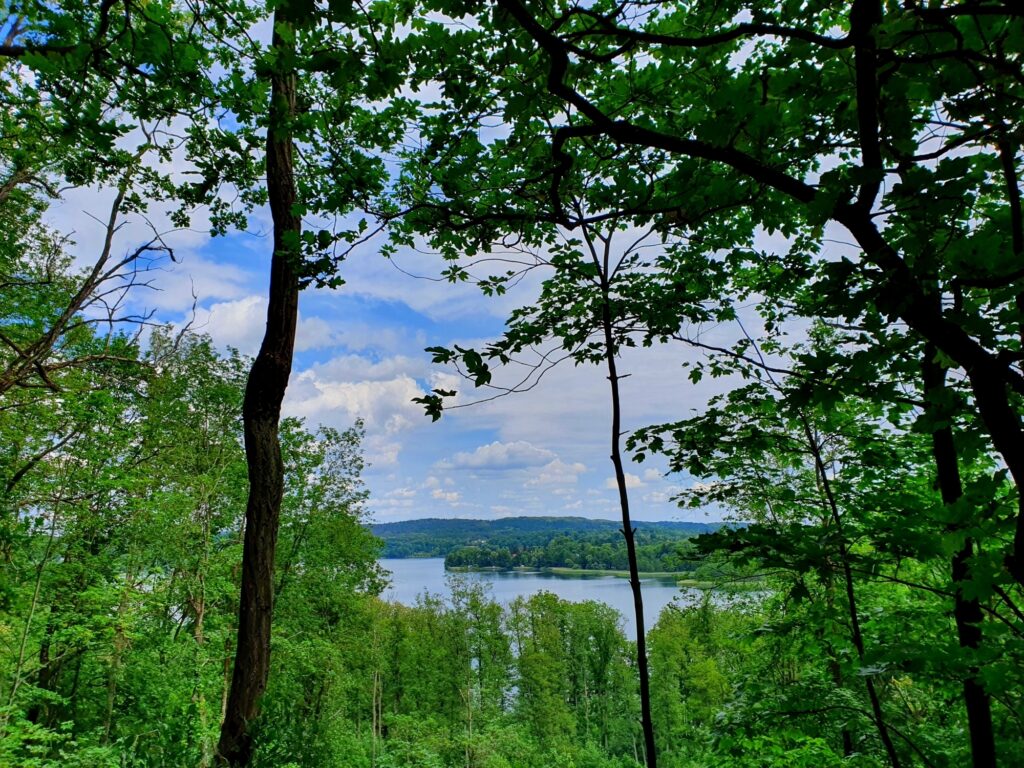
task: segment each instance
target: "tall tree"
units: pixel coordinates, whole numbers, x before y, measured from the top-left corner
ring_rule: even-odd
[[[553,217],[570,221],[560,201],[568,170],[585,156],[592,137],[604,137],[618,147],[665,153],[684,217],[693,200],[722,198],[721,188],[699,182],[707,169],[758,190],[757,203],[747,209],[754,223],[789,234],[818,232],[830,221],[848,230],[858,247],[858,259],[837,264],[820,288],[847,297],[833,309],[835,317],[853,318],[865,304],[906,325],[945,354],[968,376],[974,405],[1017,486],[1020,500],[1014,543],[1006,552],[1007,568],[1024,585],[1024,443],[1019,400],[1024,388],[1017,347],[1021,323],[1017,259],[1024,245],[1018,177],[1020,112],[1014,107],[1021,99],[1019,12],[1004,3],[897,4],[860,0],[841,10],[825,4],[778,9],[740,3],[691,3],[646,14],[639,5],[541,6],[519,0],[501,0],[481,18],[527,58],[539,52],[547,61],[545,89],[574,110],[579,119],[550,130]],[[953,308],[938,301],[941,290],[963,297]],[[852,277],[866,279],[860,291],[852,286]]]
[[[296,116],[295,27],[286,5],[278,7],[273,15],[272,70],[266,144],[267,194],[273,218],[273,244],[266,332],[249,374],[243,406],[244,431],[249,483],[244,539],[238,633],[232,679],[218,747],[219,759],[230,765],[247,765],[252,755],[252,736],[247,725],[257,716],[259,700],[265,690],[270,667],[270,638],[274,596],[274,570],[281,504],[284,490],[284,470],[278,433],[281,407],[291,370],[297,320],[300,264],[297,246],[303,226],[297,210],[292,123]]]
[[[393,93],[399,82],[385,57],[379,54],[373,67],[365,66],[381,33],[386,43],[394,33],[385,7],[365,15],[352,8],[288,0],[273,6],[271,47],[262,51],[236,23],[235,32],[252,61],[234,61],[227,77],[217,84],[218,103],[224,103],[245,118],[233,132],[214,127],[192,131],[190,154],[214,185],[227,181],[243,185],[243,203],[250,207],[267,200],[274,220],[266,330],[247,383],[243,416],[250,489],[247,505],[237,646],[231,686],[218,751],[223,763],[245,766],[252,756],[250,724],[257,715],[269,672],[276,549],[285,482],[279,437],[280,412],[292,366],[300,289],[307,285],[338,286],[343,282],[336,269],[355,245],[372,236],[364,219],[348,216],[381,193],[387,174],[382,153],[400,139],[409,103]],[[252,150],[265,130],[263,159],[265,189]],[[257,108],[252,99],[263,94],[268,99],[265,111]],[[230,223],[233,212],[224,210],[222,220]],[[304,228],[304,220],[320,225],[318,229]],[[221,152],[231,159],[221,164]]]

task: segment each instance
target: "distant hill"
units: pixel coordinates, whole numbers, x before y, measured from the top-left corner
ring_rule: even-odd
[[[559,536],[586,537],[613,540],[619,535],[620,521],[574,517],[508,517],[489,520],[430,518],[370,525],[372,532],[385,542],[383,557],[405,558],[412,557],[443,557],[460,547],[486,545],[514,550],[547,545],[553,539]],[[667,521],[652,522],[635,521],[639,539],[644,533],[657,538],[682,539],[719,529],[722,523],[710,523]]]

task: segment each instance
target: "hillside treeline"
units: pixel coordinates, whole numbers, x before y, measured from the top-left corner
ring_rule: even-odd
[[[621,543],[620,521],[572,517],[507,517],[491,520],[453,519],[419,519],[389,523],[378,523],[371,526],[373,533],[384,542],[383,556],[390,558],[421,557],[444,557],[458,548],[468,546],[483,546],[515,552],[546,546],[555,538],[565,537],[615,546]],[[639,537],[645,540],[681,541],[692,535],[716,530],[720,524],[714,523],[665,521],[661,522],[640,521],[636,525]]]
[[[449,552],[445,557],[445,568],[484,568],[509,569],[518,567],[531,568],[547,568],[556,567],[589,570],[628,570],[627,552],[620,532],[605,532],[588,534],[558,535],[541,545],[525,546],[515,543],[503,546],[498,542],[460,547]],[[639,570],[645,572],[691,572],[699,565],[688,542],[688,534],[677,532],[666,532],[655,529],[639,529],[636,536],[636,553]]]

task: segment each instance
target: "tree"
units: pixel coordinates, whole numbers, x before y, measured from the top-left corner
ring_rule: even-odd
[[[1013,63],[1021,49],[1017,12],[1000,2],[888,6],[876,0],[855,1],[846,14],[815,5],[793,11],[750,8],[750,21],[736,20],[743,4],[677,5],[660,14],[645,14],[629,6],[536,8],[519,0],[500,0],[485,18],[497,33],[508,31],[524,56],[534,55],[522,35],[549,61],[546,88],[575,111],[579,119],[551,131],[553,216],[570,221],[560,202],[563,179],[592,136],[604,137],[616,145],[664,153],[677,188],[710,167],[737,186],[753,185],[758,191],[756,206],[746,208],[752,223],[790,235],[819,232],[828,221],[846,228],[860,249],[859,261],[843,260],[830,270],[818,289],[844,298],[834,314],[851,319],[866,302],[891,319],[900,319],[962,369],[970,381],[973,402],[1018,488],[1024,488],[1024,458],[1018,398],[1024,389],[1016,349],[1020,324],[1015,256],[1024,251],[1024,232],[1017,179],[1020,149],[1015,140],[1019,115],[1011,108],[1024,86]],[[1024,547],[1024,505],[1006,565],[1024,585],[1024,565],[1016,552]],[[678,199],[685,213],[693,200],[722,198],[713,184],[703,184]],[[953,307],[940,301],[943,291],[960,297]],[[657,100],[648,95],[654,86],[669,83]],[[850,291],[853,276],[866,280],[861,291]],[[898,183],[883,185],[890,174]]]
[[[586,204],[578,200],[575,214],[582,238],[559,241],[549,232],[543,243],[550,253],[533,255],[537,264],[551,268],[535,306],[516,309],[508,320],[505,335],[480,354],[477,350],[432,348],[434,363],[460,363],[478,387],[491,381],[489,360],[508,365],[515,357],[538,349],[555,340],[568,360],[605,366],[610,386],[611,456],[617,487],[636,625],[637,663],[646,765],[656,766],[657,754],[651,711],[643,600],[634,527],[631,518],[622,447],[623,421],[617,358],[623,348],[636,346],[640,338],[645,346],[674,333],[684,318],[695,320],[711,316],[711,311],[702,305],[703,293],[683,294],[639,254],[645,245],[660,245],[652,232],[630,232],[626,224],[613,219],[605,228],[589,222]],[[454,393],[438,392],[419,399],[435,417],[439,416],[444,397]],[[534,371],[544,371],[553,353],[542,353]],[[509,278],[495,277],[482,282],[487,291]],[[667,258],[661,254],[653,260],[661,267]],[[666,293],[675,301],[667,309]],[[567,562],[566,556],[557,557],[557,562]],[[448,232],[440,236],[452,242]],[[603,190],[595,186],[597,196]]]
[[[703,415],[633,435],[636,445],[670,452],[676,467],[713,482],[685,496],[694,504],[713,500],[737,509],[752,525],[714,535],[712,547],[746,554],[769,568],[798,578],[786,588],[793,599],[818,603],[817,624],[836,688],[843,688],[852,674],[841,661],[846,642],[856,649],[877,727],[882,728],[884,678],[872,683],[870,677],[892,665],[929,657],[932,640],[918,639],[905,629],[903,647],[896,647],[860,616],[867,616],[863,594],[895,593],[895,602],[886,603],[890,621],[900,621],[899,590],[919,590],[922,603],[938,599],[951,604],[956,627],[940,621],[935,630],[965,648],[959,659],[938,675],[950,675],[962,685],[973,758],[983,764],[997,755],[989,696],[972,665],[987,633],[976,597],[1004,602],[1005,610],[1015,612],[1014,599],[993,581],[992,555],[970,552],[971,533],[998,546],[1008,489],[993,465],[977,427],[955,417],[960,395],[937,390],[934,377],[920,399],[906,396],[901,403],[858,399],[859,378],[838,375],[825,383],[815,380],[806,366],[819,361],[814,353],[793,355],[801,363],[782,384],[771,373],[732,356],[726,366],[750,367],[748,377],[756,381],[715,400]],[[971,477],[975,495],[956,510],[941,511],[940,491],[949,476],[932,489],[934,452],[917,433],[950,430],[943,439],[951,443],[954,422],[964,453],[945,453],[946,472],[959,477],[958,461]],[[838,335],[818,328],[811,346],[834,350]],[[925,564],[945,561],[949,580],[936,582]],[[850,634],[837,646],[833,628],[841,621],[850,627]],[[1005,573],[994,578],[1009,587],[1013,577]],[[933,621],[936,614],[923,612],[915,622]],[[852,735],[843,730],[844,749],[849,753]],[[807,591],[813,582],[821,592],[812,597]],[[1003,653],[992,647],[981,655]],[[991,601],[988,610],[1001,613]]]
[[[0,95],[0,213],[6,236],[0,246],[0,286],[11,314],[5,314],[0,339],[0,397],[15,387],[59,388],[54,377],[69,367],[91,365],[105,356],[118,358],[119,333],[138,329],[149,317],[125,311],[124,301],[131,290],[149,282],[152,259],[173,254],[160,232],[150,224],[152,235],[119,255],[118,233],[130,219],[145,220],[150,207],[184,195],[158,163],[168,160],[175,146],[165,124],[174,114],[192,109],[191,100],[199,98],[202,68],[210,61],[186,15],[169,3],[69,3],[58,5],[10,3],[0,18],[0,70],[5,76]],[[71,234],[56,231],[40,222],[42,214],[63,188],[94,185],[111,189],[113,196],[99,243],[88,248],[91,266],[77,275],[69,274]],[[75,331],[85,324],[109,329],[107,349],[96,339],[90,354],[73,354]],[[173,218],[183,224],[186,203]]]

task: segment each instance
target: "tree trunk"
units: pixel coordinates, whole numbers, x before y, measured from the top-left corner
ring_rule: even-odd
[[[836,529],[838,550],[845,588],[851,637],[859,660],[863,666],[865,658],[865,647],[854,585],[854,580],[845,528],[821,452],[820,446],[805,415],[800,416],[808,447],[812,455],[824,499]],[[871,675],[864,675],[864,681],[877,731],[893,768],[901,768],[901,762],[885,720],[880,698]]]
[[[818,639],[826,648],[828,671],[837,690],[845,689],[839,654],[833,643],[826,638],[825,627],[818,627]],[[824,583],[828,615],[832,615],[835,602],[835,586],[832,571],[833,566],[830,562],[824,576]],[[843,756],[847,758],[854,754],[853,736],[847,724],[844,724],[841,729],[841,739],[843,747]]]
[[[979,680],[977,667],[972,665],[963,681],[963,695],[967,712],[973,768],[996,768],[996,757],[990,698]],[[951,570],[954,588],[954,615],[960,647],[974,650],[980,646],[982,637],[981,626],[983,615],[977,599],[964,598],[962,584],[970,577],[968,563],[973,554],[973,540],[966,536],[963,545],[953,558]],[[936,466],[938,484],[943,502],[947,506],[955,503],[962,497],[962,486],[954,437],[947,417],[944,426],[932,430],[932,448]],[[932,395],[939,395],[944,390],[946,370],[935,361],[936,347],[929,343],[926,347],[922,368],[926,403],[925,413],[935,412],[937,399]]]
[[[650,700],[649,676],[647,656],[642,594],[637,561],[633,527],[631,523],[628,494],[621,452],[621,401],[615,355],[611,309],[609,303],[608,264],[606,257],[601,277],[601,286],[603,295],[602,310],[602,321],[605,344],[604,350],[610,385],[612,412],[611,457],[614,468],[622,518],[622,531],[626,545],[636,625],[637,659],[644,740],[644,755],[647,768],[656,768],[657,760]]]
[[[268,195],[274,224],[274,249],[271,264],[269,300],[265,337],[249,374],[243,406],[244,436],[250,486],[246,512],[237,643],[232,678],[218,749],[218,758],[224,765],[247,766],[252,752],[252,740],[248,725],[258,713],[259,700],[265,690],[269,673],[274,561],[283,491],[283,464],[278,433],[281,407],[291,370],[298,308],[299,283],[295,245],[301,232],[301,220],[295,211],[296,197],[290,120],[295,114],[297,77],[294,72],[277,69],[272,76],[266,163]],[[274,14],[273,48],[278,52],[276,67],[291,66],[294,36],[280,32],[290,27],[283,5]]]

